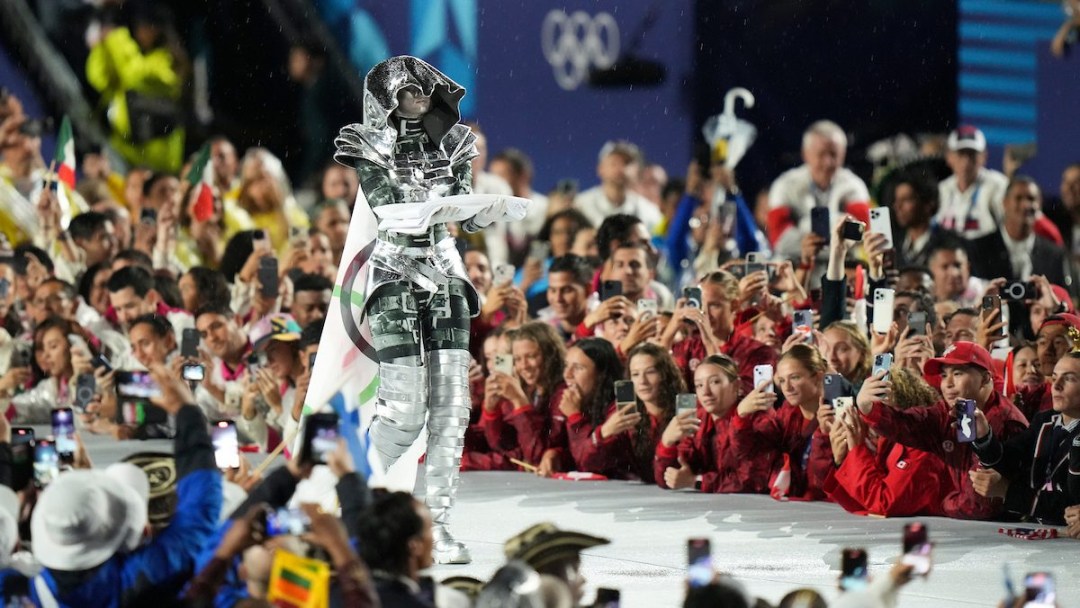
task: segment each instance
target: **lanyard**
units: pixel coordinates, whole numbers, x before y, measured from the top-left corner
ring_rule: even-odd
[[[950,225],[945,227],[951,230],[955,230],[961,233],[971,230],[976,230],[980,227],[978,221],[975,215],[975,210],[982,185],[980,182],[973,190],[963,224],[960,228],[956,226],[956,216],[948,218]],[[959,196],[963,197],[962,192]]]

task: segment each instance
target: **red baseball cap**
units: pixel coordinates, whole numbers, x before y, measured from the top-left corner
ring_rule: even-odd
[[[1080,330],[1080,316],[1070,313],[1060,313],[1047,317],[1040,328],[1055,325],[1062,325],[1074,327]]]
[[[942,367],[948,365],[971,365],[979,367],[996,377],[995,367],[989,352],[980,345],[965,341],[959,341],[954,343],[946,349],[941,357],[931,359],[924,364],[924,374],[929,383],[936,388],[940,388]]]

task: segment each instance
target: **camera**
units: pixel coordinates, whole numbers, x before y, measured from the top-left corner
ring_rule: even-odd
[[[1002,298],[1007,300],[1020,301],[1037,298],[1037,290],[1033,282],[1027,282],[1015,281],[1007,284],[1002,291]]]

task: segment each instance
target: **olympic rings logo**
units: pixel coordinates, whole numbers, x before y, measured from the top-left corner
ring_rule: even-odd
[[[552,10],[545,18],[542,26],[541,39],[544,56],[552,67],[555,79],[561,88],[568,91],[575,90],[587,78],[590,67],[606,69],[612,66],[618,58],[620,50],[619,28],[611,13],[601,12],[593,16],[583,11],[577,11],[569,15],[564,10]]]

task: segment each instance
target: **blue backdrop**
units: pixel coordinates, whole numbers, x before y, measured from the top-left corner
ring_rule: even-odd
[[[462,108],[466,117],[477,120],[487,135],[491,154],[507,146],[520,147],[532,157],[536,166],[536,188],[548,190],[561,178],[578,178],[583,189],[595,183],[596,155],[606,140],[625,137],[641,146],[650,159],[681,175],[690,159],[695,128],[690,97],[693,88],[694,18],[693,0],[590,0],[560,2],[556,7],[547,2],[488,0],[412,0],[405,2],[351,0],[316,0],[321,13],[361,74],[388,55],[411,54],[431,62],[469,89]],[[661,86],[596,89],[583,82],[583,72],[632,47],[636,56],[664,64],[667,78]],[[650,27],[642,27],[653,6],[658,7]]]

